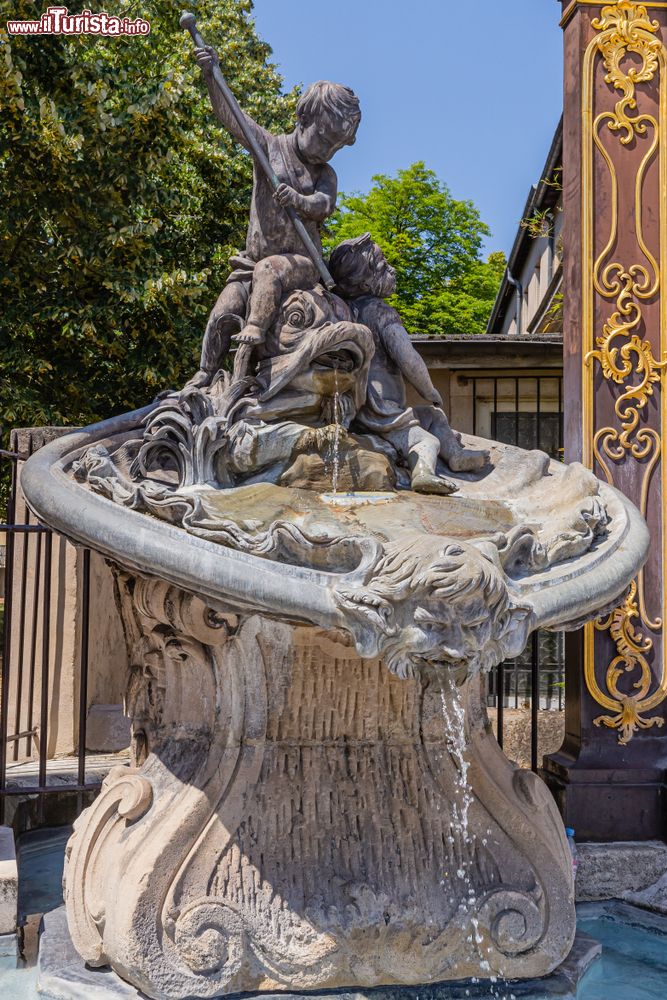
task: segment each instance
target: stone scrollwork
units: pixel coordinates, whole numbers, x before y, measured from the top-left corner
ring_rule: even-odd
[[[153,995],[157,983],[177,983],[167,995],[211,995],[235,975],[239,959],[238,923],[219,901],[184,906],[176,900],[182,897],[184,883],[193,878],[211,836],[219,846],[219,811],[231,791],[232,805],[223,814],[228,837],[233,835],[247,782],[252,784],[261,756],[261,743],[266,697],[263,654],[256,641],[257,623],[250,621],[239,626],[236,617],[215,612],[198,599],[163,582],[118,572],[117,583],[130,662],[126,709],[132,720],[136,768],[117,768],[109,776],[99,798],[76,827],[68,848],[65,879],[69,926],[78,952],[92,965],[109,964]],[[182,974],[183,962],[193,974]],[[243,736],[252,744],[243,748]]]
[[[516,956],[528,951],[536,945],[544,932],[544,916],[537,902],[527,894],[507,889],[492,892],[482,903],[480,909],[480,916],[483,923],[488,929],[488,935],[492,947],[505,956]]]
[[[654,472],[663,458],[663,443],[667,429],[663,404],[660,428],[647,426],[649,399],[664,392],[666,321],[662,310],[659,357],[646,334],[646,304],[666,294],[665,208],[661,201],[661,241],[658,250],[649,248],[644,233],[645,189],[648,170],[657,158],[662,191],[667,181],[664,146],[667,123],[667,54],[657,21],[651,20],[644,4],[622,0],[606,6],[592,24],[596,32],[585,55],[583,107],[584,151],[582,203],[585,211],[583,234],[584,286],[584,343],[590,345],[584,357],[583,404],[585,461],[591,466],[595,459],[610,485],[615,481],[615,466],[634,461],[638,486],[637,504],[646,517]],[[595,722],[619,730],[619,742],[626,745],[639,730],[662,724],[662,717],[646,718],[667,696],[667,663],[664,633],[660,653],[659,678],[654,682],[646,657],[655,647],[654,636],[663,632],[663,615],[648,611],[643,570],[638,576],[626,601],[608,619],[586,627],[585,678],[590,695],[611,714],[600,716]],[[618,156],[629,157],[640,140],[644,147],[634,165],[633,202],[636,254],[634,260],[617,259],[620,200],[629,180],[619,184]],[[594,156],[605,166],[611,193],[611,226],[602,250],[595,252],[592,213],[595,180]],[[619,424],[595,428],[593,382],[596,363],[605,381],[620,387],[614,398],[614,412]],[[603,686],[597,679],[595,661],[595,634],[608,632],[618,653],[608,665]],[[613,108],[596,111],[595,82],[598,65],[604,66],[604,81],[620,94]],[[640,110],[642,89],[658,85],[658,115]],[[613,302],[612,312],[602,324],[602,333],[594,339],[596,302]],[[624,693],[617,684],[623,674],[632,674],[638,667],[642,673],[631,694]],[[619,139],[616,150],[603,141],[604,128]],[[637,619],[644,634],[638,641],[633,619]],[[659,501],[664,512],[665,495]]]
[[[201,976],[217,976],[224,970],[231,980],[239,973],[244,957],[244,930],[242,918],[225,903],[208,897],[190,904],[180,912],[170,932],[180,957],[193,972]]]
[[[106,852],[128,826],[140,819],[150,808],[153,797],[152,785],[135,769],[129,770],[119,766],[109,773],[93,806],[75,823],[73,835],[68,844],[66,861],[67,879],[66,901],[71,900],[73,887],[85,886],[83,905],[77,897],[77,905],[70,907],[70,931],[77,941],[82,955],[92,964],[105,964],[103,930],[106,917],[105,896],[99,892]]]
[[[133,480],[147,477],[150,470],[156,467],[173,465],[176,469],[179,488],[216,481],[216,455],[228,446],[225,424],[216,418],[213,400],[205,393],[194,389],[184,391],[178,398],[167,398],[147,419],[142,443],[129,471]]]

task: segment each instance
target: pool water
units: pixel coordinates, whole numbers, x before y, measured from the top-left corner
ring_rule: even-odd
[[[667,1000],[667,919],[619,902],[581,904],[578,908],[578,928],[603,944],[602,956],[591,967],[580,984],[576,996],[577,1000]]]
[[[0,954],[0,990],[3,1000],[40,1000],[37,990],[37,971],[35,967],[17,966],[17,960],[6,955]]]

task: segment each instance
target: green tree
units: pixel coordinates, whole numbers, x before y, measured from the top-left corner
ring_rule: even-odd
[[[3,304],[0,332],[0,428],[44,423],[81,424],[145,404],[162,388],[181,384],[195,370],[205,319],[228,274],[228,255],[244,244],[252,174],[250,159],[215,121],[192,51],[191,38],[177,25],[181,6],[172,0],[148,0],[139,7],[122,4],[116,13],[149,18],[152,32],[146,37],[2,37],[0,59],[0,165],[3,211],[0,218],[0,284]],[[201,0],[197,7],[200,30],[218,48],[227,77],[242,106],[270,130],[290,129],[297,94],[281,95],[281,78],[270,61],[271,49],[255,35],[251,0]],[[32,0],[0,0],[0,19],[37,17]]]
[[[368,194],[340,195],[338,210],[328,224],[326,244],[329,250],[341,241],[369,231],[397,272],[397,291],[392,300],[410,332],[424,334],[470,334],[483,332],[499,286],[505,264],[504,254],[494,253],[486,262],[481,259],[482,239],[490,233],[472,202],[454,199],[448,189],[423,162],[417,162],[394,177],[377,175]]]
[[[428,326],[428,333],[475,334],[484,333],[506,266],[506,258],[503,252],[494,252],[485,260],[472,260],[462,274],[449,280],[440,291],[425,298],[416,311],[416,321],[418,325],[423,315]],[[415,331],[420,332],[417,325]]]

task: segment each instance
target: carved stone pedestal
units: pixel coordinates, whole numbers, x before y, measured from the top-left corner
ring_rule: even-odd
[[[476,976],[545,976],[567,955],[574,935],[572,865],[551,795],[533,774],[512,767],[489,732],[478,677],[457,687],[431,674],[404,681],[391,675],[379,659],[361,659],[343,633],[277,623],[257,615],[221,617],[197,600],[163,583],[119,574],[119,592],[133,660],[127,703],[133,721],[137,767],[113,771],[96,803],[79,819],[69,849],[65,875],[68,918],[76,950],[92,965],[110,965],[122,977],[153,997],[214,996],[244,990],[293,990],[422,983]],[[454,745],[452,735],[465,717],[465,747]],[[472,798],[460,772],[468,768]]]

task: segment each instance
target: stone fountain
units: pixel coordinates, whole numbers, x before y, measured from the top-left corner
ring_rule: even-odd
[[[632,504],[581,466],[552,462],[545,454],[458,435],[451,430],[430,381],[395,312],[385,303],[394,275],[368,236],[339,247],[328,263],[294,253],[292,215],[307,219],[309,192],[300,195],[289,170],[270,209],[282,220],[282,246],[253,257],[250,246],[209,320],[201,370],[186,387],[141,409],[58,439],[27,461],[22,488],[40,519],[64,535],[105,555],[113,569],[130,662],[125,709],[132,722],[132,766],[113,769],[96,801],[78,820],[66,854],[65,897],[71,942],[90,968],[106,967],[151,998],[212,997],[244,991],[305,991],[435,983],[472,977],[522,979],[546,976],[567,958],[575,933],[572,863],[555,802],[538,777],[509,763],[490,731],[483,694],[484,674],[504,659],[520,654],[535,628],[572,629],[616,604],[643,563],[648,545],[647,528]],[[272,163],[272,140],[307,145],[311,111],[302,113],[293,137],[270,137],[227,100],[220,115],[252,149],[258,175],[249,232],[270,203],[260,197],[261,161],[238,123],[242,121]],[[201,43],[196,50],[218,113],[221,92],[216,56]],[[234,332],[240,341],[232,374],[222,362]],[[406,406],[405,381],[422,392],[424,406]]]

